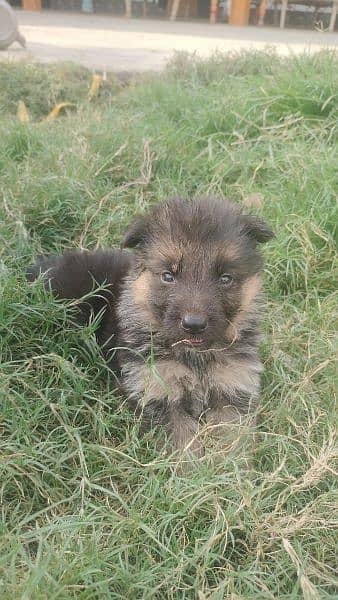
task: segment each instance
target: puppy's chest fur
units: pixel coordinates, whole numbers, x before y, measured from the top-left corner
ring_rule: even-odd
[[[262,369],[259,359],[241,360],[230,360],[220,363],[214,362],[202,364],[197,368],[192,368],[178,360],[172,359],[153,361],[149,364],[128,362],[122,368],[123,383],[131,403],[147,412],[156,406],[164,411],[173,408],[181,408],[197,420],[209,411],[230,407],[233,414],[243,415],[253,411],[257,403],[259,392],[259,376]]]

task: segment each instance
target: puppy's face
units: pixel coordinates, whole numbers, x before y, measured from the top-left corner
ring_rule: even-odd
[[[142,310],[144,317],[165,346],[177,349],[205,350],[224,347],[240,336],[242,330],[254,319],[261,289],[260,273],[262,262],[256,243],[269,240],[273,235],[265,223],[254,217],[242,215],[236,207],[227,201],[202,198],[190,203],[180,199],[172,199],[158,206],[149,214],[133,223],[126,234],[124,247],[138,247],[137,275],[131,286],[134,300]]]

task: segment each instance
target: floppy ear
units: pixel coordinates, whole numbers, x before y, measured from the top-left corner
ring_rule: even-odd
[[[137,218],[131,223],[126,232],[122,241],[121,246],[123,248],[133,248],[137,246],[142,245],[146,240],[148,236],[149,232],[149,226],[147,216]]]
[[[274,233],[264,220],[260,218],[253,215],[243,215],[242,218],[243,230],[246,235],[256,242],[260,243],[264,243],[270,240],[275,237]]]

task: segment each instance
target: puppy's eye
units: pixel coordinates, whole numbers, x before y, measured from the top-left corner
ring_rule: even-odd
[[[229,287],[233,282],[233,278],[231,275],[224,273],[220,276],[220,281],[224,286]]]
[[[173,274],[169,271],[166,271],[161,274],[161,278],[164,283],[173,283],[175,279]]]

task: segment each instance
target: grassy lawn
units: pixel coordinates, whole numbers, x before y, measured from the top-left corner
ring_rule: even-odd
[[[83,69],[67,67],[50,68],[0,64],[0,186],[3,196],[0,208],[0,394],[1,398],[0,497],[1,506],[0,587],[2,600],[154,598],[158,599],[312,599],[337,597],[338,582],[335,576],[336,519],[334,377],[335,250],[334,237],[338,183],[338,58],[331,54],[281,60],[273,53],[216,57],[207,64],[179,56],[165,74],[124,85],[110,77],[97,99],[86,100],[90,74]],[[56,252],[71,246],[91,248],[116,244],[132,215],[169,194],[192,195],[202,193],[228,196],[266,217],[278,235],[265,249],[267,302],[266,340],[261,350],[265,369],[253,474],[247,478],[230,459],[221,471],[202,463],[190,478],[177,478],[167,459],[154,451],[155,433],[139,441],[134,419],[113,392],[114,384],[95,343],[93,325],[78,330],[66,320],[70,308],[52,298],[40,285],[28,286],[22,272],[38,252]],[[56,102],[64,100],[76,102],[78,107],[52,121],[42,120]],[[32,118],[28,124],[17,121],[15,106],[23,98]]]

